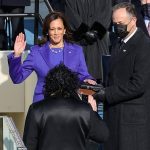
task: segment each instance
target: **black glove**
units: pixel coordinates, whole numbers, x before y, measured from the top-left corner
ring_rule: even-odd
[[[82,40],[83,36],[89,29],[89,28],[86,24],[82,23],[81,24],[76,31],[73,32],[73,36],[76,41],[78,41]]]
[[[97,38],[102,39],[106,33],[107,31],[105,27],[101,24],[98,22],[94,22],[90,30],[93,31],[97,31]]]
[[[106,98],[105,92],[105,88],[103,87],[101,87],[98,92],[97,91],[94,95],[93,93],[94,100],[95,98],[97,102],[104,102]]]
[[[92,44],[97,40],[98,36],[98,32],[95,30],[90,30],[92,31],[87,31],[84,35],[84,37],[87,42],[87,43]]]

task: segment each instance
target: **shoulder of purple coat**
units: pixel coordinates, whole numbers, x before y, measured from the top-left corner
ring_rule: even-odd
[[[79,45],[75,43],[64,42],[65,47],[72,49],[81,49],[83,48]]]
[[[30,51],[35,51],[41,48],[43,46],[35,45],[33,46],[31,46]]]

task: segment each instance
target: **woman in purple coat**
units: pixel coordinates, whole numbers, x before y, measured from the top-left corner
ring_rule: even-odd
[[[14,52],[9,55],[8,58],[9,70],[10,76],[13,82],[16,84],[23,82],[33,71],[35,71],[37,75],[38,80],[35,88],[33,102],[35,102],[39,101],[43,99],[43,88],[45,77],[50,69],[61,63],[63,63],[69,68],[76,72],[78,72],[80,80],[91,84],[95,84],[96,83],[88,72],[84,57],[83,52],[81,47],[73,43],[71,39],[71,34],[67,23],[62,13],[58,12],[54,12],[52,13],[47,15],[44,21],[43,28],[43,37],[39,45],[36,45],[32,47],[30,52],[26,59],[22,64],[21,61],[21,56],[25,48],[26,44],[25,40],[24,39],[24,34],[21,33],[17,36],[14,47]]]

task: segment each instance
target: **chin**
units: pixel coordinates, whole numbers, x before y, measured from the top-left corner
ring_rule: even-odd
[[[54,45],[55,44],[57,44],[61,43],[61,40],[53,40]]]
[[[54,41],[55,44],[57,44],[61,43],[61,41]]]

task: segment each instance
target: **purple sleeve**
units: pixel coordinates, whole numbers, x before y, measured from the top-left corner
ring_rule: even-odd
[[[33,52],[31,51],[28,55],[27,57],[23,62],[22,64],[21,56],[19,57],[14,57],[14,53],[9,54],[8,57],[8,58],[9,74],[13,82],[13,83],[17,84],[22,82],[32,73],[33,69]]]
[[[80,56],[80,62],[78,70],[80,80],[82,81],[86,79],[93,79],[94,81],[94,79],[88,72],[88,71],[85,60],[82,48],[81,49],[80,54],[79,58]]]

